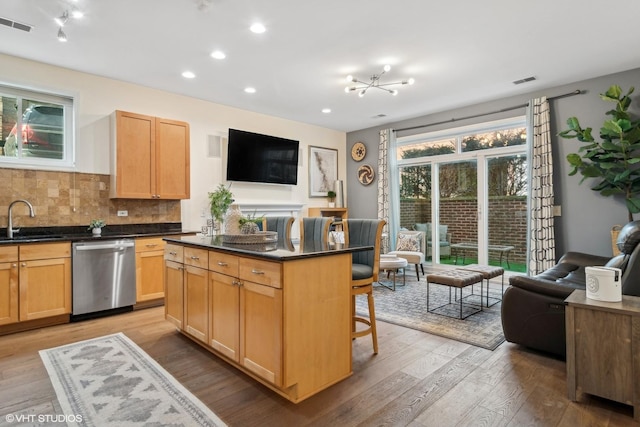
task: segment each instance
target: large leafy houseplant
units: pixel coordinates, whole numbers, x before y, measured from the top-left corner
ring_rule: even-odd
[[[603,101],[615,103],[615,108],[605,112],[610,118],[606,119],[600,129],[600,141],[596,141],[593,136],[591,127],[582,128],[577,117],[572,117],[567,120],[568,129],[558,133],[562,138],[576,138],[585,144],[578,149],[579,153],[572,153],[567,155],[567,159],[571,166],[570,177],[579,172],[583,177],[580,183],[589,178],[595,178],[596,182],[591,188],[604,196],[622,196],[625,200],[629,215],[629,221],[633,221],[633,214],[640,212],[640,143],[640,121],[632,119],[628,111],[632,101],[630,97],[634,90],[632,86],[625,95],[619,85],[612,85],[605,94],[599,94]]]
[[[221,223],[229,207],[234,201],[233,196],[230,190],[230,186],[226,188],[221,182],[216,190],[208,193],[209,200],[210,204],[210,209],[212,217],[219,223]]]

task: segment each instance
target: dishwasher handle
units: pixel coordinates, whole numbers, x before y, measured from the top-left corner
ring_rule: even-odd
[[[135,246],[134,242],[124,242],[120,243],[109,243],[101,244],[79,245],[74,248],[79,251],[89,251],[93,250],[112,249],[121,249],[133,247]]]

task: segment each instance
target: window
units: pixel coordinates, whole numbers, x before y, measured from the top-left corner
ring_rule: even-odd
[[[53,167],[73,167],[73,102],[71,98],[0,85],[0,117],[2,125],[0,135],[0,165],[7,166],[14,165],[18,166]]]

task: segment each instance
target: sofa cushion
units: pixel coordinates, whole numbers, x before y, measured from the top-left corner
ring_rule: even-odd
[[[399,234],[397,237],[396,250],[399,251],[403,251],[416,252],[420,251],[420,241],[416,235]]]

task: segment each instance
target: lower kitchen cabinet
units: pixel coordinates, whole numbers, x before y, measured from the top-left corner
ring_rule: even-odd
[[[17,246],[8,246],[4,247],[0,247],[0,325],[11,324],[19,321],[18,274],[18,250]]]
[[[135,239],[136,260],[136,303],[163,298],[164,296],[163,275],[164,253],[165,243],[161,237],[153,237],[149,238],[139,238]]]
[[[184,260],[185,264],[184,275],[184,331],[204,343],[208,343],[209,319],[209,294],[208,277],[209,273],[206,268],[208,264],[208,254],[206,250],[190,248],[184,248]]]
[[[0,247],[0,325],[10,325],[32,320],[42,319],[71,314],[71,246],[69,242],[58,243],[12,245]]]

